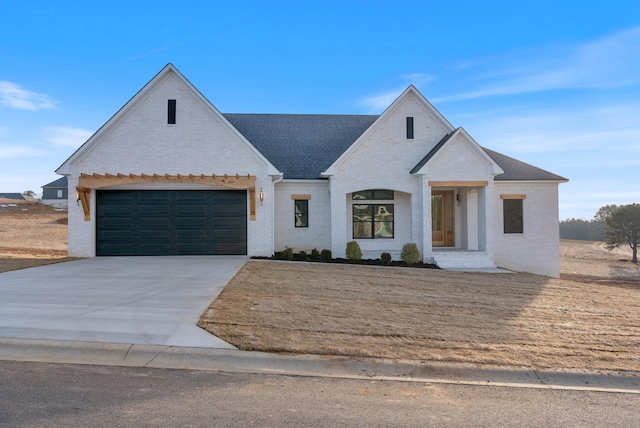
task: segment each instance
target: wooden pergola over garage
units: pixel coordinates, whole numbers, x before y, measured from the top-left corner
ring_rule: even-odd
[[[256,176],[250,175],[229,174],[219,175],[214,174],[210,175],[203,174],[199,175],[191,174],[187,175],[175,174],[177,175],[166,174],[162,175],[158,174],[111,174],[107,173],[103,174],[91,174],[81,173],[76,189],[77,191],[77,198],[82,204],[85,222],[90,220],[90,200],[91,190],[116,186],[132,184],[153,183],[183,183],[218,186],[238,190],[249,190],[250,202],[250,220],[256,220],[256,191],[255,186]]]

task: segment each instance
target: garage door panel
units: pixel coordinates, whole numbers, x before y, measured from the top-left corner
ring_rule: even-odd
[[[166,244],[141,244],[134,247],[134,254],[121,254],[123,255],[158,256],[173,255],[170,250],[170,246]]]
[[[149,218],[141,219],[138,226],[140,230],[155,229],[168,229],[170,225],[169,219],[165,217],[161,217],[157,218]],[[134,222],[130,221],[131,225]]]
[[[156,217],[160,216],[167,217],[170,213],[170,207],[166,205],[139,205],[139,214],[142,216]]]
[[[114,256],[121,256],[134,255],[132,253],[134,249],[132,245],[120,245],[122,244],[113,245],[107,243],[103,245],[104,251],[109,253],[109,255]]]
[[[220,254],[247,254],[247,191],[149,191],[99,190],[96,194],[97,213],[96,217],[97,255],[155,255]]]
[[[205,215],[207,214],[206,206],[200,205],[176,205],[176,214],[181,215],[188,217],[193,217]]]
[[[180,230],[189,230],[193,229],[202,230],[207,227],[207,223],[206,218],[202,217],[197,218],[181,218],[177,219],[176,223],[176,227]]]

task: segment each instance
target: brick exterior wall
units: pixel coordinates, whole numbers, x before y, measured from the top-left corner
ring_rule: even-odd
[[[272,189],[272,180],[268,174],[267,165],[239,136],[173,73],[168,73],[142,97],[133,100],[125,115],[117,116],[96,135],[97,139],[70,164],[69,189],[74,196],[79,173],[189,174],[251,174],[257,176],[256,189]],[[69,256],[90,257],[95,256],[95,191],[91,192],[91,221],[84,221],[82,208],[73,201],[69,207]],[[255,221],[248,221],[248,255],[269,256],[273,251],[272,195],[262,203],[257,203]],[[150,183],[141,187],[148,189],[203,189],[220,190],[214,186]],[[177,99],[177,118],[175,126],[167,124],[167,99]],[[139,186],[128,186],[123,189],[142,188]]]
[[[274,216],[275,222],[275,251],[280,251],[287,247],[291,248],[296,252],[302,250],[309,252],[313,249],[321,250],[331,248],[330,236],[331,224],[331,213],[330,208],[329,185],[328,180],[316,181],[285,181],[275,184],[275,212]],[[305,228],[294,227],[294,201],[291,195],[311,195],[308,204],[309,212],[308,216],[309,226]]]
[[[494,236],[496,244],[494,260],[497,265],[513,270],[538,274],[553,277],[559,277],[560,270],[559,265],[560,252],[559,247],[558,183],[523,183],[511,182],[507,183],[495,182],[495,193],[493,197],[495,225]],[[523,203],[523,234],[505,234],[503,227],[503,202],[500,198],[500,194],[523,194],[527,196]]]

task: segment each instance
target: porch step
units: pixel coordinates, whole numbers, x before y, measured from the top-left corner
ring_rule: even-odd
[[[434,251],[433,254],[434,263],[439,267],[443,269],[484,269],[497,268],[487,253],[483,251],[463,251],[447,250],[445,251]]]

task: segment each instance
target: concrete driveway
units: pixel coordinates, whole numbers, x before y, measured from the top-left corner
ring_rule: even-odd
[[[100,257],[15,271],[0,273],[0,337],[13,338],[84,341],[236,349],[233,346],[197,327],[198,318],[249,258],[245,256],[181,256],[177,257]]]

